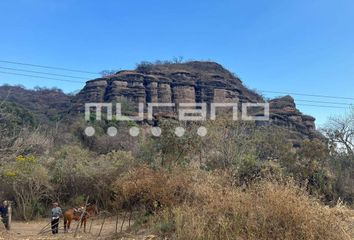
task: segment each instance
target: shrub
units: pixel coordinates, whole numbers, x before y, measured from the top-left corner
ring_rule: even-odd
[[[177,123],[179,122],[168,120],[163,120],[159,122],[159,126],[162,130],[161,137],[146,137],[140,146],[139,159],[144,163],[151,165],[157,166],[161,166],[167,168],[174,167],[180,165],[186,165],[193,160],[197,158],[200,153],[200,137],[196,135],[197,129],[196,124]],[[175,130],[176,127],[183,127],[185,131],[184,135],[180,137],[176,137]]]
[[[133,169],[126,174],[116,180],[112,186],[112,189],[115,194],[115,207],[118,209],[127,209],[129,210],[143,208],[146,213],[153,213],[161,209],[183,203],[187,199],[189,186],[191,182],[191,177],[188,170],[176,169],[169,171],[162,169],[153,169],[146,166],[140,166]]]
[[[153,63],[147,61],[144,61],[140,62],[138,65],[137,63],[136,70],[136,71],[144,73],[146,73],[152,70],[154,65]]]

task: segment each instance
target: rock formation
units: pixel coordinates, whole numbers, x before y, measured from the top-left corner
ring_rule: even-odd
[[[272,124],[289,129],[293,138],[293,143],[297,145],[299,139],[323,139],[323,137],[316,129],[315,122],[315,118],[311,116],[302,114],[296,107],[294,99],[290,96],[284,96],[284,97],[273,99],[269,101],[270,105],[270,114],[271,124]]]
[[[84,108],[84,103],[93,102],[126,102],[134,106],[138,106],[138,102],[147,103],[189,103],[236,102],[242,103],[247,102],[255,103],[264,101],[262,96],[244,86],[239,78],[225,69],[219,64],[212,62],[205,62],[193,61],[193,62],[169,64],[147,64],[139,66],[135,71],[120,71],[113,75],[88,81],[85,87],[74,99],[75,109],[82,111]],[[288,128],[296,137],[294,138],[309,139],[320,137],[315,127],[315,119],[310,116],[304,115],[297,109],[293,98],[289,96],[270,100],[270,124]],[[177,109],[170,109],[170,113],[174,114]]]

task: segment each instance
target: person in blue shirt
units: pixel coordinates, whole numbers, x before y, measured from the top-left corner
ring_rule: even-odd
[[[59,222],[61,215],[62,217],[62,212],[61,208],[60,208],[58,203],[53,203],[53,207],[51,211],[51,217],[52,215],[51,224],[52,233],[54,234],[58,234],[59,228]]]
[[[2,205],[0,207],[0,215],[3,223],[6,229],[9,230],[9,214],[8,209],[9,205],[7,201],[4,201]]]

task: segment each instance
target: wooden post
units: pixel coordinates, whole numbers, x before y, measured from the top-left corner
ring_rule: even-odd
[[[91,220],[89,231],[90,234],[91,232],[91,231],[93,223],[93,217]]]
[[[44,226],[38,234],[42,234],[47,228],[51,223],[50,221],[49,223],[46,223],[48,224]]]
[[[116,215],[117,213],[116,219],[115,232],[116,235],[118,232],[118,228],[119,214],[117,210],[117,212]]]
[[[104,218],[99,232],[98,236],[99,238],[103,229],[104,224],[106,219],[106,214],[104,214]]]
[[[129,221],[128,219],[129,225],[128,226],[130,227],[128,227],[130,230],[131,224],[132,212],[134,211],[130,210]]]
[[[83,212],[82,213],[79,220],[75,231],[74,238],[76,238],[79,227],[82,221],[82,219],[86,212],[87,205],[89,200],[89,195],[86,200],[86,201]]]
[[[8,201],[8,230],[11,230],[12,214],[12,212],[11,201]]]

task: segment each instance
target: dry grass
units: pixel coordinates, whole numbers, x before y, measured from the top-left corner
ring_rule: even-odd
[[[354,235],[350,230],[350,221],[348,211],[344,206],[338,205],[332,208],[326,206],[319,201],[308,195],[306,191],[292,182],[281,183],[269,181],[264,181],[245,188],[233,186],[232,176],[223,171],[214,173],[198,170],[173,169],[169,171],[161,169],[154,170],[148,167],[142,166],[131,171],[116,181],[115,186],[118,203],[125,202],[135,206],[144,205],[145,209],[155,203],[160,203],[153,211],[154,215],[148,221],[147,225],[154,229],[158,235],[165,236],[174,239],[258,239],[287,239],[306,240],[325,239],[338,240],[353,239]]]
[[[349,217],[345,207],[339,205],[333,208],[327,207],[311,197],[302,189],[298,187],[293,183],[282,184],[269,182],[260,183],[245,190],[230,186],[224,177],[201,173],[189,191],[193,191],[193,199],[188,199],[184,204],[165,209],[152,221],[161,234],[169,235],[177,239],[278,239],[304,239],[308,240],[315,239],[326,239],[337,240],[353,239],[348,224]]]

